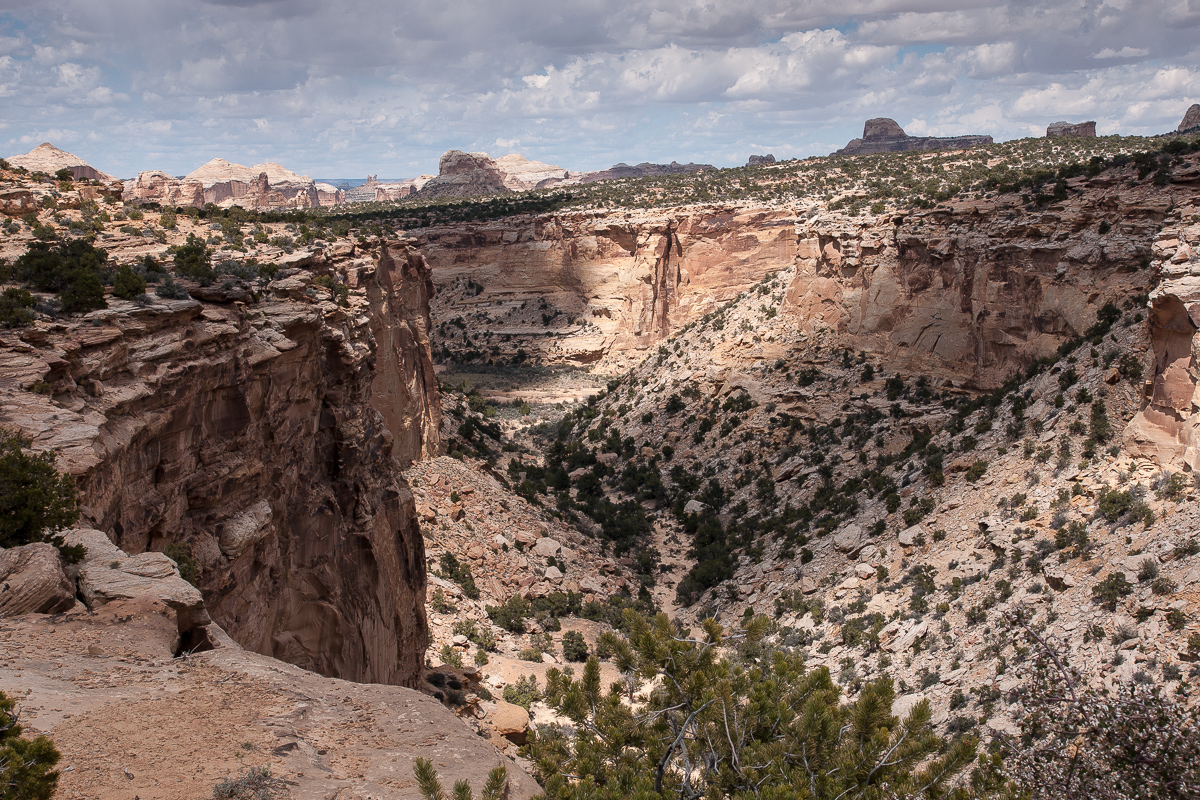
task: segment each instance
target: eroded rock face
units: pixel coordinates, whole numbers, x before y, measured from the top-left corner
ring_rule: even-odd
[[[27,168],[30,172],[40,171],[52,176],[60,169],[70,169],[76,179],[110,182],[115,181],[114,177],[101,172],[76,155],[62,150],[47,142],[40,145],[27,153],[5,159],[14,166]]]
[[[1064,121],[1059,121],[1047,126],[1046,137],[1070,137],[1093,138],[1096,136],[1096,121],[1091,121],[1076,123],[1071,123]]]
[[[36,543],[9,549],[0,549],[0,618],[12,617],[32,613],[57,613],[71,609],[75,603],[74,584],[63,571],[57,548],[47,543]]]
[[[909,137],[894,120],[887,118],[875,118],[865,122],[863,138],[849,141],[846,147],[836,151],[836,155],[856,155],[919,150],[948,149],[962,149],[982,145],[990,144],[994,141],[990,135],[969,135],[953,137]]]
[[[0,365],[9,381],[3,388],[3,424],[29,433],[38,448],[53,449],[77,480],[86,517],[135,558],[173,542],[187,545],[199,565],[199,583],[211,615],[243,646],[328,675],[369,682],[413,684],[426,647],[424,550],[409,489],[399,474],[400,465],[437,449],[438,404],[428,349],[428,274],[419,258],[398,260],[404,249],[392,247],[375,268],[354,259],[353,282],[368,289],[345,309],[307,295],[311,273],[284,268],[258,304],[155,300],[144,307],[118,301],[88,318],[24,333],[36,347],[9,333],[0,335]],[[334,269],[326,255],[310,253],[301,258],[314,269]],[[52,396],[34,394],[19,387],[41,380],[53,386]]]

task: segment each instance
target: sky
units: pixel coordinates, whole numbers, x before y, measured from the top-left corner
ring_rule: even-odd
[[[572,170],[601,169],[623,160],[743,165],[750,154],[772,153],[779,159],[826,154],[861,134],[865,118],[892,117],[911,135],[992,134],[998,141],[1042,134],[1053,120],[1097,120],[1098,133],[1149,134],[1173,130],[1191,103],[1200,102],[1200,0],[641,0],[339,0],[0,0],[0,155],[16,155],[48,141],[121,178],[154,168],[181,175],[216,156],[248,165],[270,160],[315,177],[407,177],[436,172],[439,154],[450,148],[500,155],[516,152]]]

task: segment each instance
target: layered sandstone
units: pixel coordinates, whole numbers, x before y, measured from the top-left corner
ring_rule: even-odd
[[[994,143],[990,135],[968,135],[952,137],[914,137],[907,135],[904,131],[894,120],[887,118],[869,119],[865,124],[863,138],[851,140],[844,148],[836,151],[835,155],[855,155],[945,149],[962,149]]]
[[[403,464],[437,451],[439,408],[428,348],[428,272],[421,259],[397,245],[357,254],[348,244],[336,252],[296,253],[255,303],[250,292],[220,291],[212,296],[245,299],[224,304],[157,300],[141,305],[110,299],[110,308],[87,316],[0,335],[0,424],[28,433],[37,448],[58,452],[61,467],[75,475],[86,520],[135,557],[174,543],[185,545],[199,564],[199,585],[209,612],[241,645],[327,675],[378,683],[415,684],[426,646],[424,550],[410,491],[398,472]],[[310,285],[314,272],[340,272],[353,287],[347,309]],[[51,387],[48,396],[26,390],[35,382]]]
[[[201,207],[209,203],[224,207],[236,205],[255,210],[311,208],[338,204],[345,201],[345,192],[327,184],[318,185],[309,177],[295,173],[278,164],[268,162],[249,167],[216,157],[182,178],[176,178],[159,171],[144,172],[125,184],[125,198],[133,202],[158,203],[164,206],[186,206]]]
[[[74,154],[62,150],[49,143],[43,143],[27,153],[10,157],[6,159],[12,166],[25,168],[31,172],[42,172],[52,176],[60,169],[70,169],[76,179],[112,182],[117,179],[98,170]]]
[[[1057,121],[1047,127],[1046,136],[1050,138],[1057,137],[1095,138],[1096,134],[1096,121],[1090,121],[1075,123],[1071,123],[1064,121]]]
[[[372,199],[376,201],[395,201],[407,197],[420,190],[436,176],[423,175],[416,178],[409,179],[393,184],[376,183],[373,189],[374,193]]]

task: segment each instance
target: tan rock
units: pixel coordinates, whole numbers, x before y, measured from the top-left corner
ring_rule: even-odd
[[[0,618],[9,617],[30,613],[57,613],[71,609],[75,602],[74,584],[65,574],[57,548],[47,543],[35,543],[0,551]]]
[[[498,699],[496,706],[489,719],[492,726],[500,735],[517,745],[524,745],[527,740],[530,719],[529,714],[523,707]]]

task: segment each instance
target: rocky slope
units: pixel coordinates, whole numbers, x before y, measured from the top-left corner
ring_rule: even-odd
[[[217,302],[148,300],[139,304],[111,298],[107,311],[0,334],[0,361],[4,376],[0,424],[26,432],[40,449],[52,449],[77,480],[86,518],[132,554],[183,544],[199,564],[199,582],[211,613],[244,646],[328,675],[371,682],[413,684],[421,667],[427,636],[423,614],[424,554],[412,498],[398,471],[400,465],[437,451],[439,415],[427,338],[428,275],[420,259],[399,246],[376,244],[373,249],[296,253],[259,293],[243,283],[195,291]],[[353,283],[344,309],[311,283],[320,272]]]

